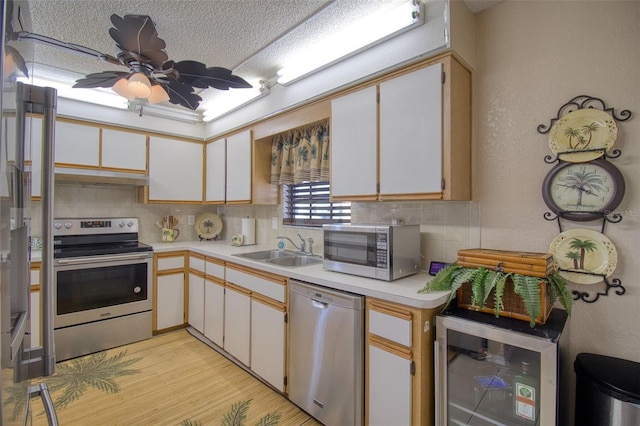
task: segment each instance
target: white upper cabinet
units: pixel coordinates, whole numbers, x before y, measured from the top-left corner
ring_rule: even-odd
[[[227,168],[226,153],[226,139],[219,139],[206,145],[206,186],[205,201],[211,203],[224,203],[226,198],[226,172]]]
[[[354,200],[421,200],[425,199],[470,200],[471,193],[471,73],[448,54],[423,65],[417,65],[413,71],[382,80],[378,83],[332,100],[331,154],[332,170],[332,198]]]
[[[147,168],[147,139],[146,135],[142,134],[109,129],[102,129],[102,144],[101,151],[102,153],[101,164],[103,168],[146,172]]]
[[[150,137],[149,148],[149,184],[148,197],[149,201],[202,202],[203,196],[203,147],[201,143],[156,137]]]
[[[442,188],[442,64],[436,64],[384,82],[380,86],[380,192],[382,196],[389,194],[411,194],[440,193]]]
[[[56,165],[65,166],[78,166],[92,168],[98,168],[100,164],[100,129],[96,127],[57,121],[55,129],[55,159]]]
[[[331,188],[332,196],[340,197],[355,196],[359,198],[369,196],[374,199],[377,195],[377,86],[372,86],[333,100],[331,104],[332,115],[331,124],[331,169],[332,181]]]
[[[250,202],[251,198],[252,168],[251,131],[247,130],[240,133],[229,136],[226,140],[226,203],[241,202]]]

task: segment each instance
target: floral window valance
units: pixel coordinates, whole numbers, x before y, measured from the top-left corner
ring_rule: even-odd
[[[271,169],[271,184],[298,184],[304,182],[311,182],[328,181],[330,177],[329,154],[329,120],[325,119],[301,127],[284,132],[275,135],[272,142]]]

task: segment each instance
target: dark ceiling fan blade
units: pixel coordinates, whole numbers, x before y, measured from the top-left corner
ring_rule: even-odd
[[[150,17],[146,15],[125,15],[123,19],[114,13],[111,17],[111,21],[115,28],[110,28],[109,33],[116,43],[123,51],[137,54],[146,57],[157,68],[161,67],[168,57],[165,51],[166,45],[165,41],[159,37],[154,24]]]
[[[129,75],[129,72],[116,72],[104,71],[106,72],[95,73],[89,74],[82,79],[77,80],[75,84],[71,87],[76,88],[86,88],[105,87],[109,88],[113,86],[118,80]]]
[[[222,90],[226,90],[230,88],[251,88],[252,86],[246,81],[240,77],[232,74],[232,71],[221,67],[213,67],[207,68],[205,64],[195,61],[188,60],[175,63],[173,68],[179,72],[179,80],[194,87],[201,88],[211,87]]]
[[[193,87],[189,85],[173,79],[170,79],[168,84],[164,86],[169,96],[169,103],[180,105],[193,110],[197,108],[202,98],[193,92]]]

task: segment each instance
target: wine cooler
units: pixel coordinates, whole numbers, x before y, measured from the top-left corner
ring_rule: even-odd
[[[569,358],[569,334],[566,311],[554,309],[545,325],[536,324],[535,328],[531,328],[528,322],[506,318],[497,318],[489,314],[458,308],[452,308],[437,317],[435,351],[436,407],[436,425],[539,425],[544,426],[569,424],[568,401],[562,399],[570,394],[562,387],[568,384],[567,374],[572,370]]]

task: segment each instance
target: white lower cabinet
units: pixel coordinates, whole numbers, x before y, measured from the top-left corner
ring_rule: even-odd
[[[219,346],[223,348],[224,326],[224,316],[225,290],[224,285],[215,282],[205,278],[204,287],[204,328],[203,335]]]
[[[185,277],[184,272],[157,276],[157,283],[156,330],[160,330],[184,324],[184,279]]]
[[[250,349],[251,303],[250,292],[228,283],[225,290],[224,329],[224,344],[222,348],[246,366],[250,366]]]
[[[204,277],[191,273],[189,275],[189,295],[188,318],[188,323],[197,330],[202,333],[204,333],[205,299],[204,300],[205,292],[205,281]]]
[[[368,426],[411,425],[412,376],[411,371],[411,359],[390,351],[390,348],[383,348],[371,342],[368,346],[369,370]]]
[[[40,302],[41,298],[39,289],[34,291],[31,291],[30,296],[31,311],[30,320],[30,347],[36,347],[41,346],[41,331],[40,318],[41,306]]]
[[[281,392],[284,392],[286,333],[285,317],[287,308],[284,304],[276,303],[264,298],[253,295],[251,302],[251,369],[257,374]]]

